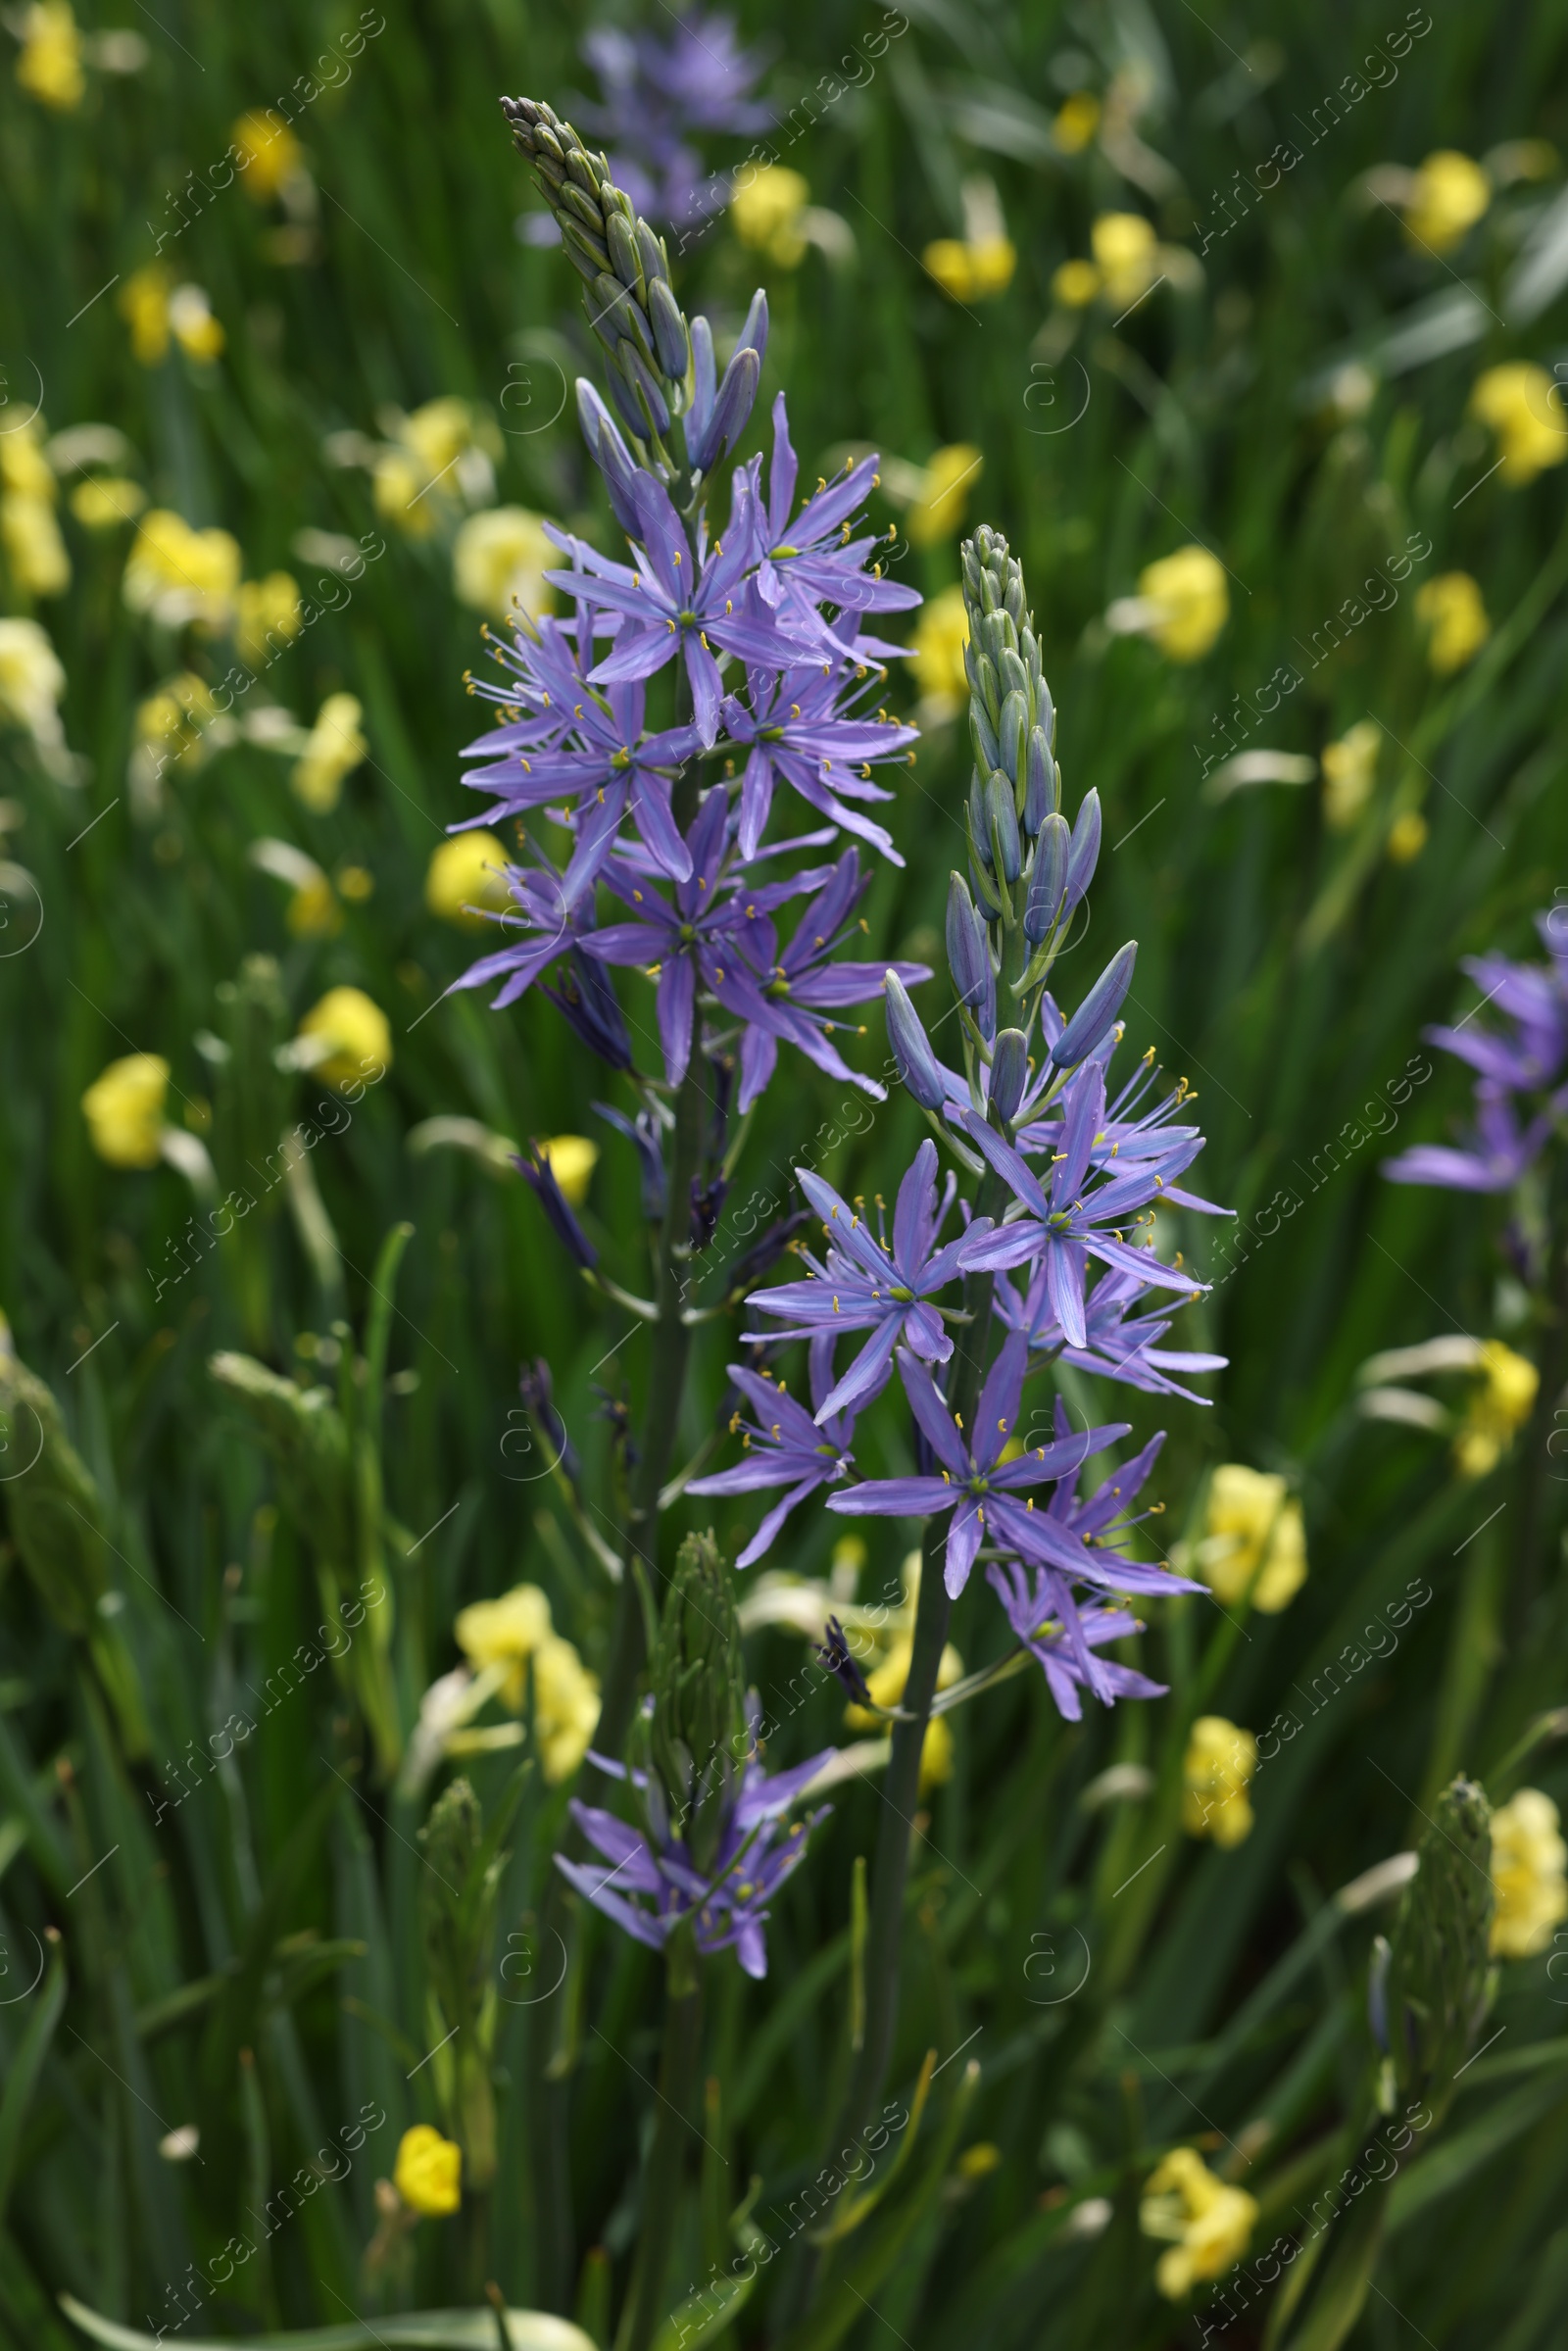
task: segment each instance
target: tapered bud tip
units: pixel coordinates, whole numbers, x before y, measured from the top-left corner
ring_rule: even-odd
[[[920,1105],[930,1111],[940,1110],[947,1095],[943,1075],[928,1037],[906,990],[897,973],[889,968],[884,981],[889,1041],[904,1084]]]
[[[999,1031],[996,1041],[990,1076],[990,1102],[992,1109],[1010,1124],[1018,1108],[1028,1079],[1028,1045],[1024,1033],[1015,1027]]]
[[[1088,1058],[1111,1027],[1129,989],[1137,956],[1137,942],[1129,942],[1112,957],[1051,1051],[1051,1060],[1057,1066],[1069,1070]]]

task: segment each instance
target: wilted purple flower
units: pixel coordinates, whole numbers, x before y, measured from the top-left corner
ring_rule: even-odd
[[[952,1510],[945,1556],[945,1585],[953,1597],[963,1590],[980,1545],[986,1539],[1009,1551],[1025,1547],[1036,1511],[1032,1495],[1026,1503],[1015,1497],[1032,1487],[1072,1477],[1085,1459],[1127,1433],[1128,1424],[1106,1424],[1028,1449],[1005,1463],[1001,1458],[1018,1431],[1020,1398],[1029,1350],[1022,1335],[1011,1333],[988,1374],[971,1431],[965,1431],[939,1392],[927,1368],[902,1349],[898,1366],[918,1428],[938,1465],[936,1474],[867,1482],[828,1497],[828,1509],[840,1514],[928,1517]]]
[[[589,1758],[601,1772],[631,1782],[641,1792],[651,1825],[641,1832],[610,1813],[573,1799],[569,1810],[608,1869],[556,1854],[557,1867],[588,1901],[639,1941],[661,1949],[681,1921],[694,1916],[696,1947],[707,1955],[734,1945],[743,1970],[757,1980],[766,1975],[764,1932],[767,1899],[803,1859],[809,1832],[831,1808],[825,1806],[784,1829],[781,1825],[834,1750],[827,1749],[789,1771],[769,1777],[755,1759],[744,1767],[720,1829],[712,1868],[699,1871],[675,1825],[663,1820],[661,1793],[644,1774],[593,1753]]]
[[[731,1364],[730,1379],[757,1415],[753,1423],[743,1423],[738,1410],[730,1419],[730,1434],[740,1432],[748,1456],[733,1468],[690,1481],[687,1491],[694,1495],[734,1494],[786,1485],[790,1490],[768,1512],[735,1563],[740,1570],[751,1566],[767,1553],[789,1513],[813,1492],[847,1478],[854,1462],[849,1446],[855,1416],[852,1412],[829,1414],[819,1427],[803,1405],[788,1396],[784,1383]],[[833,1334],[814,1337],[809,1348],[809,1380],[813,1407],[819,1407],[832,1386]]]
[[[965,1239],[958,1261],[964,1270],[1001,1270],[1039,1258],[1045,1270],[1050,1301],[1069,1346],[1084,1347],[1088,1338],[1083,1296],[1089,1255],[1143,1282],[1194,1296],[1202,1286],[1150,1251],[1133,1249],[1114,1228],[1125,1225],[1166,1189],[1162,1169],[1147,1158],[1086,1190],[1095,1143],[1104,1114],[1103,1068],[1092,1059],[1075,1073],[1064,1093],[1065,1115],[1060,1148],[1042,1187],[1019,1152],[971,1111],[960,1114],[958,1123],[1032,1214]],[[1173,1173],[1196,1155],[1199,1144],[1171,1140],[1164,1157]]]
[[[597,1252],[587,1238],[554,1175],[545,1150],[535,1141],[530,1143],[528,1157],[514,1156],[513,1163],[537,1196],[556,1234],[580,1268],[591,1271],[597,1266]]]
[[[580,1039],[613,1069],[629,1070],[634,1065],[629,1037],[614,990],[603,965],[574,947],[567,970],[561,975],[558,986],[543,985],[542,992],[555,1005]]]
[[[929,1140],[920,1147],[899,1189],[892,1243],[873,1236],[862,1215],[809,1170],[796,1169],[806,1196],[822,1220],[830,1244],[824,1263],[801,1251],[811,1272],[808,1279],[754,1294],[749,1303],[792,1325],[781,1337],[798,1338],[864,1329],[872,1336],[817,1410],[818,1421],[853,1404],[860,1406],[883,1388],[900,1341],[925,1361],[946,1362],[953,1347],[931,1299],[956,1278],[962,1240],[938,1249],[935,1242],[954,1200],[956,1186],[951,1174],[939,1206],[936,1183],[937,1152]],[[983,1220],[969,1229],[972,1236],[990,1228]]]
[[[640,1110],[633,1119],[612,1105],[596,1102],[592,1106],[596,1113],[632,1143],[638,1153],[643,1215],[652,1222],[662,1222],[666,1206],[666,1180],[661,1133],[652,1114],[648,1109]]]
[[[824,1640],[815,1652],[824,1669],[832,1674],[855,1703],[867,1707],[874,1706],[874,1701],[858,1663],[850,1648],[840,1620],[831,1614],[825,1621]]]

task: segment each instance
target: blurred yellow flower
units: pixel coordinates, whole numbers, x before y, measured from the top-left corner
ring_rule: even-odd
[[[170,628],[191,622],[207,634],[220,633],[230,624],[241,572],[241,551],[235,538],[220,528],[193,529],[173,511],[153,509],[143,516],[125,567],[122,593],[129,611],[146,613]]]
[[[304,619],[297,584],[290,574],[279,569],[260,580],[243,583],[236,592],[235,650],[251,671],[258,671],[300,633]]]
[[[1552,1940],[1553,1929],[1568,1913],[1568,1848],[1560,1833],[1557,1805],[1541,1790],[1525,1788],[1493,1813],[1491,1870],[1496,1901],[1491,1933],[1491,1950],[1494,1955],[1518,1958],[1534,1956]]]
[[[317,868],[294,888],[285,910],[285,921],[291,935],[302,938],[321,938],[335,935],[342,926],[342,912],[331,882],[324,870]]]
[[[525,1694],[525,1670],[530,1659],[533,1664],[535,1724],[546,1780],[556,1785],[576,1769],[592,1738],[600,1707],[598,1681],[585,1669],[573,1644],[552,1631],[550,1604],[538,1586],[522,1584],[495,1600],[475,1602],[460,1612],[453,1629],[459,1644],[474,1669],[507,1668],[498,1694],[514,1713],[521,1711]]]
[[[729,206],[731,223],[740,242],[786,269],[797,268],[807,249],[798,223],[810,196],[808,182],[801,174],[785,167],[764,165],[743,185],[737,185]]]
[[[355,1082],[373,1083],[390,1065],[393,1057],[390,1027],[385,1014],[365,992],[351,986],[331,988],[305,1015],[299,1025],[299,1037],[323,1040],[332,1050],[314,1065],[315,1073],[343,1091]]]
[[[374,880],[370,872],[362,865],[352,863],[341,866],[336,877],[336,887],[342,898],[350,903],[357,904],[367,902],[374,893]]]
[[[1220,1716],[1200,1716],[1193,1723],[1184,1759],[1183,1827],[1191,1837],[1207,1837],[1226,1850],[1246,1839],[1255,1822],[1247,1788],[1256,1769],[1257,1753],[1255,1737]]]
[[[906,1633],[896,1641],[881,1663],[865,1677],[868,1692],[877,1706],[894,1707],[902,1700],[912,1656],[912,1635]],[[929,1721],[921,1750],[919,1786],[921,1792],[948,1780],[953,1769],[953,1743],[951,1726],[944,1715]],[[961,1656],[950,1642],[944,1649],[938,1673],[938,1690],[947,1689],[963,1677]],[[846,1725],[862,1730],[886,1731],[888,1726],[866,1708],[852,1703],[844,1712]]]
[[[1091,229],[1091,248],[1107,303],[1122,308],[1144,293],[1158,273],[1158,241],[1152,225],[1144,216],[1130,213],[1108,213],[1096,218]]]
[[[1354,723],[1344,737],[1326,746],[1322,755],[1324,821],[1333,829],[1346,830],[1354,824],[1372,794],[1383,731],[1375,721],[1368,719]]]
[[[1229,611],[1228,590],[1224,567],[1206,548],[1193,543],[1147,566],[1139,576],[1139,596],[1152,609],[1146,630],[1167,658],[1183,663],[1198,661],[1209,651],[1227,622]]]
[[[102,1071],[80,1098],[93,1151],[110,1165],[128,1168],[149,1168],[159,1161],[171,1066],[163,1056],[140,1052],[115,1060]]]
[[[1410,240],[1441,255],[1458,244],[1491,204],[1492,186],[1486,171],[1470,158],[1455,150],[1435,151],[1415,171],[1403,207],[1405,228]]]
[[[447,2217],[461,2209],[462,2147],[445,2138],[430,2125],[416,2124],[405,2131],[400,2141],[392,2180],[404,2204],[421,2217]]]
[[[1451,571],[1439,575],[1419,588],[1415,601],[1416,616],[1429,632],[1428,657],[1429,666],[1441,677],[1464,668],[1491,635],[1491,626],[1478,582],[1464,571]]]
[[[1259,2210],[1253,2196],[1217,2179],[1194,2148],[1180,2146],[1165,2157],[1147,2180],[1140,2208],[1140,2228],[1146,2236],[1172,2241],[1156,2265],[1155,2279],[1159,2293],[1171,2300],[1183,2299],[1196,2283],[1216,2278],[1245,2256]]]
[[[1231,1462],[1217,1466],[1210,1481],[1205,1515],[1205,1533],[1193,1551],[1197,1572],[1224,1603],[1232,1604],[1248,1597],[1260,1613],[1275,1614],[1288,1605],[1306,1578],[1307,1566],[1300,1502],[1288,1498],[1285,1478]]]
[[[384,450],[375,461],[372,476],[372,493],[377,513],[414,538],[432,534],[440,518],[438,510],[424,494],[431,487],[430,477],[410,453],[400,448]]]
[[[51,597],[63,593],[71,581],[71,564],[51,503],[34,496],[10,493],[0,500],[0,536],[3,540],[8,567],[16,586],[28,597]]]
[[[1462,1475],[1471,1478],[1485,1477],[1495,1466],[1517,1432],[1529,1419],[1536,1401],[1540,1376],[1536,1365],[1497,1339],[1483,1342],[1477,1366],[1483,1378],[1472,1394],[1453,1446],[1455,1462]]]
[[[1057,268],[1052,278],[1053,298],[1063,307],[1071,309],[1085,309],[1097,299],[1101,285],[1100,273],[1092,262],[1081,259],[1071,259]]]
[[[459,834],[443,842],[432,854],[425,880],[425,902],[429,910],[438,917],[473,930],[487,927],[483,913],[472,909],[504,910],[512,902],[501,870],[508,862],[505,847],[495,835],[483,830]]]
[[[1417,809],[1406,809],[1397,816],[1391,827],[1386,844],[1387,855],[1396,863],[1409,863],[1419,857],[1427,842],[1430,829],[1426,817]]]
[[[1497,470],[1503,483],[1522,488],[1542,471],[1568,459],[1568,423],[1555,383],[1543,367],[1530,362],[1515,362],[1486,369],[1472,389],[1468,408],[1494,431],[1501,454]]]
[[[958,2177],[968,2180],[978,2180],[988,2176],[1001,2166],[1004,2159],[1000,2149],[994,2142],[982,2141],[973,2143],[959,2154],[956,2167]]]
[[[45,630],[31,618],[0,618],[0,719],[29,731],[40,748],[58,748],[63,738],[58,707],[66,685],[66,675]]]
[[[937,449],[922,470],[920,490],[906,512],[906,529],[911,545],[923,548],[937,543],[962,526],[970,486],[978,479],[983,464],[981,451],[971,444],[956,444]]]
[[[62,112],[74,110],[85,92],[81,39],[69,0],[35,0],[22,12],[17,27],[23,44],[15,68],[18,84],[35,101]]]
[[[200,746],[204,729],[217,714],[217,708],[203,679],[188,670],[169,679],[136,707],[134,729],[137,745],[158,747],[172,762],[187,759]]]
[[[508,506],[479,512],[466,518],[458,531],[453,550],[453,580],[456,594],[463,603],[495,618],[505,619],[519,612],[529,620],[554,610],[554,595],[544,576],[545,569],[562,562],[560,553],[547,538],[540,515],[519,507]]]
[[[399,437],[423,465],[429,477],[434,478],[446,473],[469,449],[479,446],[484,437],[473,407],[460,396],[448,395],[431,400],[403,419]]]
[[[928,600],[922,607],[914,629],[912,669],[921,694],[931,702],[956,710],[968,696],[968,682],[962,656],[968,640],[968,623],[961,586],[952,585]]]
[[[57,494],[55,474],[42,447],[48,431],[41,418],[35,417],[29,422],[0,434],[0,487],[6,492],[52,503]]]
[[[70,503],[72,513],[84,527],[94,530],[105,530],[135,519],[146,505],[146,494],[138,483],[126,477],[94,475],[84,479],[71,492]]]
[[[167,354],[170,338],[169,297],[171,284],[168,270],[155,262],[133,272],[125,281],[117,299],[118,308],[129,326],[133,356],[142,366],[157,366]]]
[[[950,296],[961,303],[991,299],[1003,294],[1010,283],[1016,267],[1016,248],[1006,236],[997,235],[973,241],[948,238],[928,242],[921,257],[925,269]]]
[[[600,1153],[598,1145],[589,1139],[568,1134],[543,1140],[538,1147],[559,1188],[570,1205],[579,1207],[585,1200],[593,1168]]]
[[[1053,125],[1056,146],[1061,152],[1071,154],[1081,152],[1093,139],[1100,125],[1102,111],[1099,99],[1090,90],[1080,90],[1071,94],[1057,111]]]
[[[295,795],[316,814],[326,814],[338,804],[344,779],[358,767],[368,755],[368,744],[361,729],[362,706],[355,696],[340,692],[328,696],[322,705],[291,776]]]
[[[251,110],[232,125],[230,134],[246,193],[256,202],[265,203],[300,169],[304,157],[297,137],[282,120],[269,111]]]
[[[210,364],[220,357],[225,346],[224,330],[212,313],[209,297],[204,290],[192,283],[181,283],[169,296],[168,318],[173,334],[188,357],[202,364]]]

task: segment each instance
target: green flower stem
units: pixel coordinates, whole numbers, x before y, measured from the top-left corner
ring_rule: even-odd
[[[663,2293],[692,2127],[690,2117],[697,2093],[701,2056],[701,1986],[689,1923],[675,1934],[668,1950],[666,2010],[655,2126],[644,2172],[641,2223],[628,2296],[614,2351],[648,2351],[663,2316]]]
[[[864,1962],[864,2031],[829,2144],[833,2151],[850,2144],[865,2125],[880,2091],[891,2054],[898,2008],[902,1934],[910,1835],[917,1806],[921,1758],[953,1608],[944,1578],[947,1520],[928,1521],[921,1545],[921,1572],[911,1657],[884,1784]],[[984,1272],[966,1277],[963,1303],[972,1320],[957,1329],[949,1402],[970,1428],[984,1379],[994,1298],[994,1277]],[[1003,1180],[988,1168],[976,1205],[976,1216],[999,1217],[1008,1197]],[[821,2278],[824,2256],[820,2249],[811,2255],[803,2301],[808,2310]]]

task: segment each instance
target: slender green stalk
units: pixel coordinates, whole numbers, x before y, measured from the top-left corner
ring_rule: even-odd
[[[628,2296],[616,2341],[616,2351],[647,2351],[661,2324],[669,2255],[693,2126],[689,2120],[697,2089],[701,2055],[701,1985],[689,1928],[672,1939],[668,1959],[666,2011],[655,2127],[644,2171],[641,2223]]]

